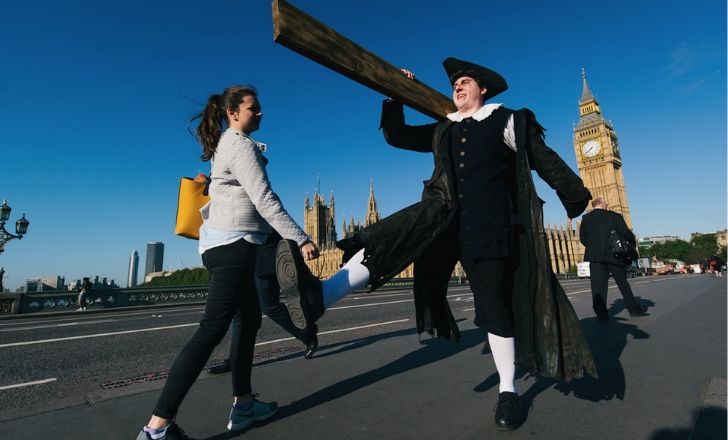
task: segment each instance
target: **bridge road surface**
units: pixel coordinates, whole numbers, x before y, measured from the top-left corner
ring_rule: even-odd
[[[629,318],[615,285],[610,284],[611,321],[601,323],[593,317],[588,279],[563,282],[592,348],[600,379],[586,378],[566,383],[520,376],[515,385],[531,409],[523,426],[515,432],[498,432],[493,425],[493,407],[498,395],[496,371],[484,340],[484,332],[473,325],[472,295],[468,286],[451,287],[448,298],[463,335],[460,344],[418,336],[414,330],[414,307],[409,290],[350,295],[332,307],[320,321],[320,350],[312,361],[302,359],[302,346],[266,318],[259,333],[252,384],[262,400],[277,400],[281,406],[276,417],[243,433],[228,433],[225,428],[230,402],[230,375],[212,376],[203,371],[181,407],[177,422],[194,438],[297,439],[643,439],[657,440],[726,438],[726,281],[707,275],[681,275],[630,279],[635,295],[650,308],[648,317]],[[0,320],[0,439],[134,439],[151,412],[174,356],[194,331],[202,311],[200,305],[91,313],[42,315]],[[228,337],[214,352],[209,366],[226,358]]]

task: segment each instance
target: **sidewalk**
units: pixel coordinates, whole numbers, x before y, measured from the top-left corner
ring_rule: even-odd
[[[497,432],[493,423],[493,409],[497,396],[497,375],[489,352],[483,348],[484,333],[469,322],[461,321],[462,341],[458,344],[427,339],[420,343],[414,330],[399,331],[333,346],[325,344],[315,359],[307,361],[298,356],[257,366],[253,373],[254,388],[262,400],[277,400],[281,407],[276,417],[241,434],[228,433],[225,429],[230,402],[230,376],[210,377],[204,372],[189,394],[176,419],[192,438],[299,439],[581,439],[590,438],[667,440],[695,438],[717,439],[726,437],[725,399],[726,359],[726,283],[721,283],[674,309],[655,308],[650,316],[629,320],[619,317],[604,324],[585,314],[581,321],[592,347],[601,379],[586,378],[566,384],[548,380],[520,379],[516,382],[523,399],[533,404],[526,423],[516,432]],[[89,395],[93,403],[0,423],[3,439],[47,438],[52,439],[134,439],[153,409],[161,383]]]

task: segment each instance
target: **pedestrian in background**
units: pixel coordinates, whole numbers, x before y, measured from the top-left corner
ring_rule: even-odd
[[[92,286],[88,277],[84,277],[81,285],[80,290],[77,301],[79,306],[78,311],[86,311],[87,307],[87,302]]]
[[[585,254],[584,259],[590,263],[590,278],[594,312],[599,320],[605,321],[609,320],[607,305],[608,281],[610,276],[613,277],[623,297],[627,310],[631,316],[640,316],[646,314],[647,308],[636,301],[630,286],[626,278],[626,264],[613,256],[610,240],[610,231],[614,230],[635,249],[635,235],[630,231],[621,215],[608,209],[608,203],[602,198],[596,198],[592,203],[593,210],[583,216],[579,231],[581,243],[585,246]]]
[[[198,329],[175,359],[166,382],[148,423],[138,435],[137,440],[175,440],[188,438],[175,422],[179,406],[216,347],[225,335],[235,314],[239,314],[240,326],[233,326],[237,334],[231,357],[233,403],[227,428],[232,431],[247,429],[252,423],[271,417],[277,410],[277,403],[258,401],[252,390],[251,377],[255,340],[262,319],[254,279],[257,250],[274,228],[284,238],[295,241],[307,258],[318,258],[318,249],[284,209],[279,198],[273,191],[265,168],[268,161],[262,154],[266,147],[249,136],[259,128],[262,113],[255,88],[247,86],[230,86],[223,93],[210,96],[202,113],[194,119],[201,119],[195,134],[203,148],[202,161],[211,161],[210,201],[201,210],[203,224],[200,230],[199,248],[204,265],[211,273],[205,310]]]

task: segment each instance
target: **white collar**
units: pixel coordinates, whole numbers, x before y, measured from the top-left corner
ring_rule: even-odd
[[[502,103],[493,103],[489,104],[485,104],[470,117],[477,121],[481,121],[488,117],[497,109],[503,105]],[[466,118],[458,112],[454,112],[447,115],[447,118],[451,121],[456,122],[460,122]]]

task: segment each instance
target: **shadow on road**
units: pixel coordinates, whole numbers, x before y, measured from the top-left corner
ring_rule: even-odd
[[[608,310],[609,315],[613,316],[625,310],[625,304],[623,298],[618,298],[613,301]],[[655,304],[652,300],[646,299],[635,295],[635,299],[638,303],[648,307],[648,309],[655,306]]]
[[[719,440],[726,439],[728,432],[726,426],[726,420],[728,416],[725,408],[714,406],[708,406],[696,409],[693,413],[694,426],[692,428],[665,428],[655,431],[649,438],[649,440],[683,440],[688,439],[711,440]]]
[[[636,339],[644,339],[649,338],[649,334],[640,329],[637,324],[618,317],[613,317],[608,321],[600,321],[593,317],[580,320],[582,328],[591,348],[599,378],[588,376],[567,383],[553,379],[545,378],[539,378],[521,397],[525,407],[530,407],[538,394],[552,387],[566,395],[573,393],[577,398],[593,401],[610,400],[616,397],[622,401],[625,393],[625,380],[624,371],[619,360],[629,338]],[[499,378],[496,371],[473,389],[477,392],[484,392],[499,385]],[[519,369],[516,379],[527,378],[526,373]]]
[[[420,348],[403,356],[396,360],[372,370],[346,379],[328,386],[290,404],[279,408],[277,415],[266,421],[256,424],[255,428],[261,427],[342,397],[390,377],[442,360],[483,343],[484,335],[483,330],[477,328],[463,331],[460,342],[456,344],[434,338],[428,338],[420,341]],[[327,356],[362,347],[377,341],[393,337],[416,333],[414,329],[406,329],[337,344],[343,346],[338,350],[324,354]],[[239,436],[243,434],[226,432],[208,438],[211,440],[228,440]]]
[[[483,342],[483,331],[479,329],[472,329],[462,332],[460,343],[453,344],[442,341],[436,343],[431,339],[422,341],[422,346],[418,349],[405,355],[398,359],[373,370],[349,378],[315,392],[280,409],[276,419],[278,420],[300,412],[305,411],[321,404],[334,400],[385,379],[441,360],[459,353]],[[382,336],[375,336],[367,339],[380,340]]]

